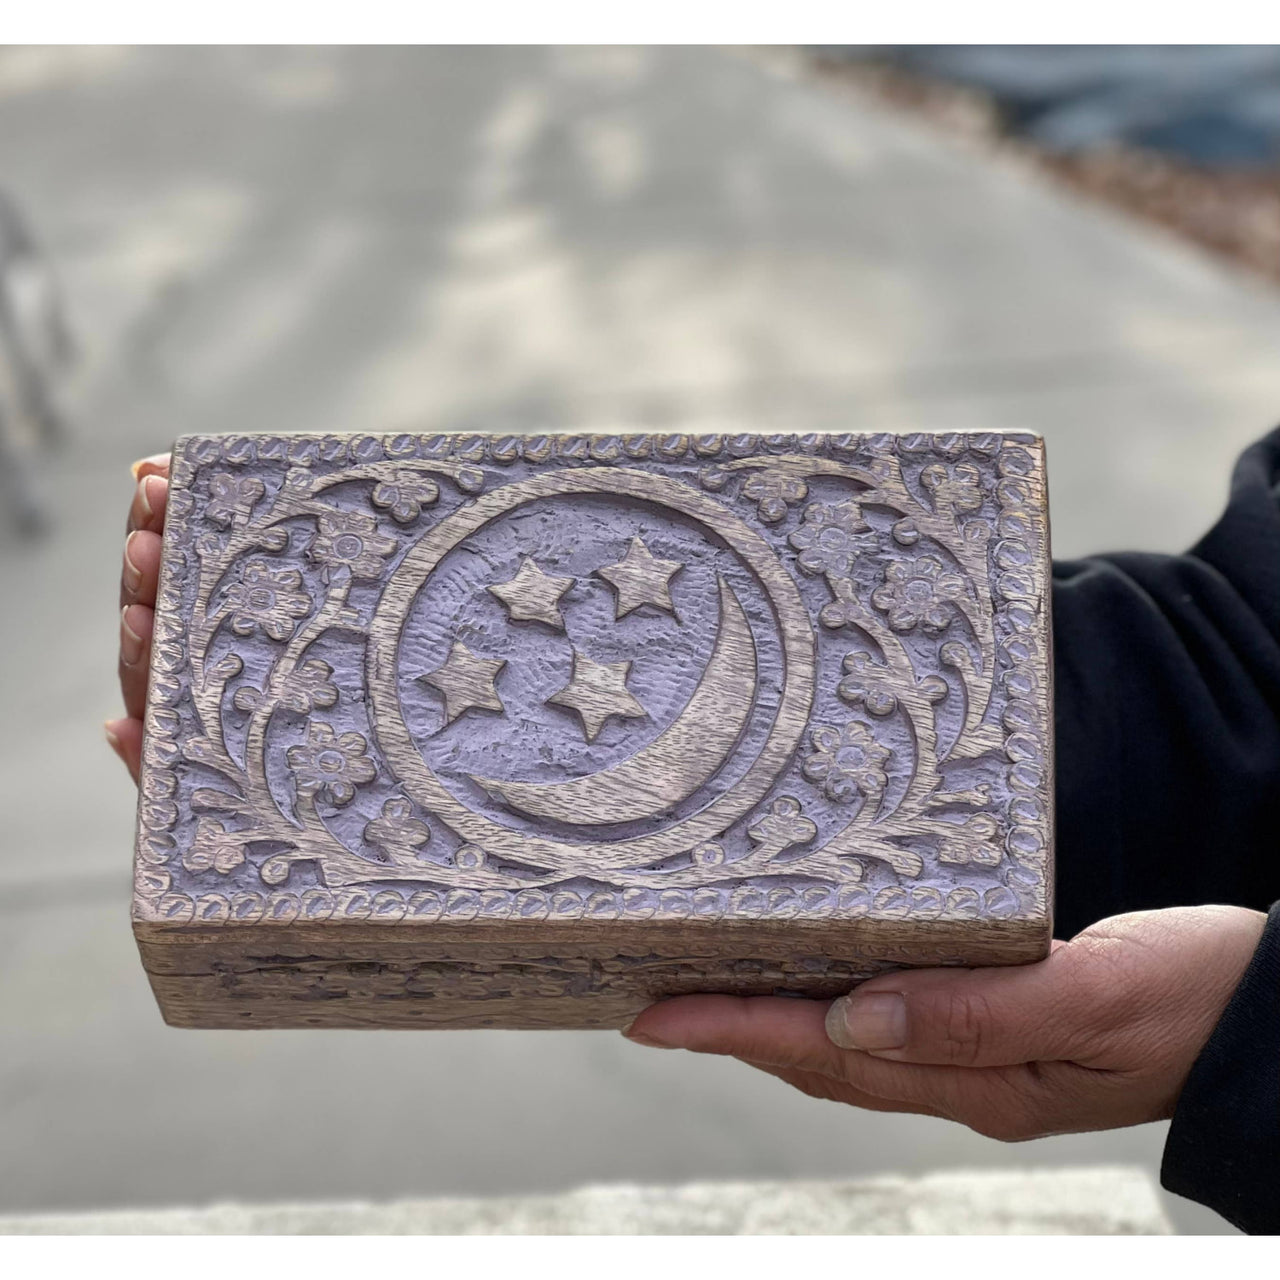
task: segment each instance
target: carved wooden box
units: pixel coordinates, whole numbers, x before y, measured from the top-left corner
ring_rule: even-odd
[[[891,436],[192,436],[175,444],[155,632],[136,851],[135,933],[164,1017],[181,1026],[585,1027],[625,1025],[646,1003],[700,990],[832,997],[887,966],[1021,963],[1044,955],[1051,930],[1052,759],[1047,526],[1043,445],[1036,436],[989,433]]]

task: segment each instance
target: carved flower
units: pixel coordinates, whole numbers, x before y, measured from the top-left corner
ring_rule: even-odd
[[[255,476],[238,476],[226,473],[212,475],[209,483],[210,499],[206,508],[207,518],[227,528],[233,523],[243,523],[247,521],[253,508],[263,497],[265,490],[263,482]]]
[[[264,561],[254,560],[245,566],[241,580],[228,588],[227,603],[231,616],[229,625],[237,635],[247,636],[259,628],[274,641],[287,640],[294,631],[296,619],[306,616],[312,608],[312,601],[302,586],[302,574],[294,569],[272,569]]]
[[[376,775],[375,765],[366,755],[368,742],[360,733],[351,732],[338,736],[329,724],[313,721],[308,725],[308,743],[290,747],[286,755],[288,765],[294,774],[298,795],[312,797],[325,790],[333,804],[340,805],[348,803],[354,797],[356,785],[372,781]]]
[[[411,804],[403,798],[393,797],[384,803],[380,817],[370,821],[364,828],[364,837],[367,842],[382,849],[392,859],[411,857],[414,850],[427,843],[431,834],[428,825],[413,817]]]
[[[865,651],[857,651],[847,655],[843,661],[843,669],[847,674],[837,685],[837,693],[846,701],[863,704],[870,714],[881,717],[888,716],[897,708],[897,698],[892,687],[888,669],[884,664],[873,661],[871,654]]]
[[[803,501],[809,492],[804,479],[779,471],[767,471],[752,474],[741,487],[743,496],[756,503],[758,514],[761,520],[768,523],[776,523],[786,516],[789,504]]]
[[[318,659],[311,659],[301,664],[288,676],[280,702],[286,709],[303,715],[317,708],[325,709],[334,706],[338,699],[338,690],[331,680],[333,669],[328,663]]]
[[[748,836],[755,844],[774,843],[780,851],[812,839],[817,833],[817,826],[802,814],[799,802],[792,796],[782,796],[774,800],[768,813],[758,819],[747,831]]]
[[[330,568],[347,567],[354,578],[373,579],[378,577],[382,568],[382,560],[396,551],[397,544],[395,540],[378,532],[376,519],[362,512],[334,512],[320,515],[318,531],[307,552],[313,560]]]
[[[804,776],[811,781],[820,784],[828,798],[840,802],[849,802],[859,793],[873,800],[881,797],[887,785],[887,778],[883,767],[891,754],[890,750],[876,741],[868,725],[859,721],[850,721],[841,729],[824,726],[816,728],[811,732],[812,752],[805,759],[802,769]]]
[[[884,583],[871,594],[872,605],[886,614],[890,627],[897,631],[909,631],[921,624],[927,633],[935,635],[945,630],[951,620],[950,604],[963,594],[964,584],[960,575],[945,572],[942,562],[932,556],[924,556],[908,561],[896,561],[887,566]]]
[[[224,876],[245,862],[244,847],[220,820],[208,817],[198,818],[191,846],[183,854],[182,863],[187,870],[195,872],[213,869]]]
[[[858,556],[876,547],[876,536],[863,518],[856,503],[850,501],[837,504],[812,503],[805,510],[802,525],[790,535],[789,541],[800,553],[798,560],[801,568],[812,574],[849,575]]]
[[[439,496],[439,487],[431,478],[411,472],[399,472],[391,480],[381,482],[374,487],[371,499],[374,505],[385,510],[399,523],[408,523],[418,518],[422,507],[436,502]]]
[[[940,862],[955,865],[997,866],[1002,860],[1001,849],[993,841],[999,830],[999,823],[989,815],[979,814],[971,817],[962,824],[957,824],[957,836],[946,836],[941,840],[938,857]]]
[[[983,500],[981,485],[981,472],[972,464],[961,464],[948,469],[944,464],[932,464],[921,472],[921,484],[933,494],[936,504],[951,506],[956,512],[973,512],[981,508]]]

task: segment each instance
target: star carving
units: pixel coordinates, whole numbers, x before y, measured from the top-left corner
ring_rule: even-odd
[[[646,711],[626,687],[625,682],[631,665],[629,661],[598,664],[575,649],[572,676],[569,683],[545,701],[574,710],[581,719],[586,741],[593,741],[608,717],[641,718],[647,715]]]
[[[616,592],[616,619],[620,619],[642,605],[650,604],[674,614],[675,610],[670,592],[670,579],[683,567],[680,562],[655,558],[639,537],[632,537],[627,553],[621,561],[599,568],[596,572],[612,585]]]
[[[507,606],[510,619],[521,621],[539,621],[561,631],[565,630],[564,620],[557,603],[573,584],[573,578],[548,576],[530,557],[524,557],[516,575],[505,583],[491,586],[487,589]]]
[[[483,658],[471,653],[461,642],[455,642],[445,663],[440,667],[417,678],[419,682],[432,686],[443,694],[445,702],[446,725],[451,723],[467,710],[473,708],[504,712],[505,708],[496,691],[495,679],[506,664],[505,660]]]

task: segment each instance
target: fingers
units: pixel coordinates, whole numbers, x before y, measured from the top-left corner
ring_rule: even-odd
[[[733,1056],[779,1076],[812,1095],[861,1104],[874,1098],[882,1109],[944,1116],[972,1124],[971,1116],[984,1116],[1005,1086],[998,1072],[960,1071],[953,1067],[886,1061],[867,1053],[842,1049],[831,1042],[824,1026],[829,1006],[824,1002],[774,997],[687,996],[664,1001],[644,1011],[624,1034],[644,1044]]]
[[[125,717],[105,722],[104,731],[108,744],[126,766],[136,784],[139,777],[147,685],[162,546],[162,535],[167,504],[170,456],[167,452],[133,462],[131,469],[137,484],[129,508],[121,574],[118,672],[125,706]]]
[[[624,1034],[647,1045],[738,1057],[763,1070],[796,1072],[825,1077],[845,1090],[902,1104],[901,1110],[939,1112],[942,1068],[883,1062],[867,1054],[843,1049],[832,1043],[825,1028],[827,1002],[777,997],[707,996],[676,997],[645,1009]]]
[[[745,997],[697,995],[664,1000],[641,1013],[624,1034],[642,1044],[738,1057],[760,1067],[797,1068],[838,1076],[844,1053],[829,1040],[824,1029],[826,1006],[823,1002],[775,997]]]
[[[171,454],[167,452],[147,457],[134,462],[130,467],[135,480],[139,481],[150,475],[157,475],[167,478],[170,472]]]
[[[104,722],[104,731],[109,745],[126,766],[136,785],[139,779],[143,730],[143,722],[139,719],[129,719],[125,718]]]
[[[118,671],[127,718],[141,720],[144,715],[154,616],[152,608],[136,604],[127,606],[121,612]]]
[[[624,1033],[640,1043],[734,1056],[793,1085],[810,1095],[877,1110],[909,1112],[951,1119],[1003,1140],[1016,1140],[1072,1127],[1060,1117],[1055,1099],[1067,1096],[1062,1081],[1104,1075],[1064,1063],[974,1069],[899,1061],[833,1045],[824,1028],[829,1007],[824,1002],[767,997],[688,996],[665,1001],[643,1012]]]
[[[124,548],[121,579],[120,604],[122,608],[131,604],[154,606],[157,592],[163,539],[160,534],[146,530],[135,530],[127,535]]]
[[[874,979],[831,1004],[825,1029],[834,1044],[893,1061],[982,1068],[1009,1066],[1021,1063],[1070,1060],[1086,1054],[1098,1030],[1111,1026],[1106,993],[1066,946],[1038,964],[1000,969],[967,970],[953,969],[901,971]]]
[[[127,531],[146,530],[157,533],[162,533],[168,492],[168,480],[157,474],[152,473],[143,476],[136,488],[129,510]]]

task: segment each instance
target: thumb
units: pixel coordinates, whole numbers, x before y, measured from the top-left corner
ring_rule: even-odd
[[[1086,1039],[1098,1026],[1098,992],[1065,946],[1038,964],[1008,968],[972,970],[946,969],[903,971],[873,979],[831,1004],[825,1023],[828,1038],[840,1048],[860,1050],[880,1058],[916,1063],[979,1067],[1009,1066],[1032,1061],[1070,1060],[1087,1048]]]

